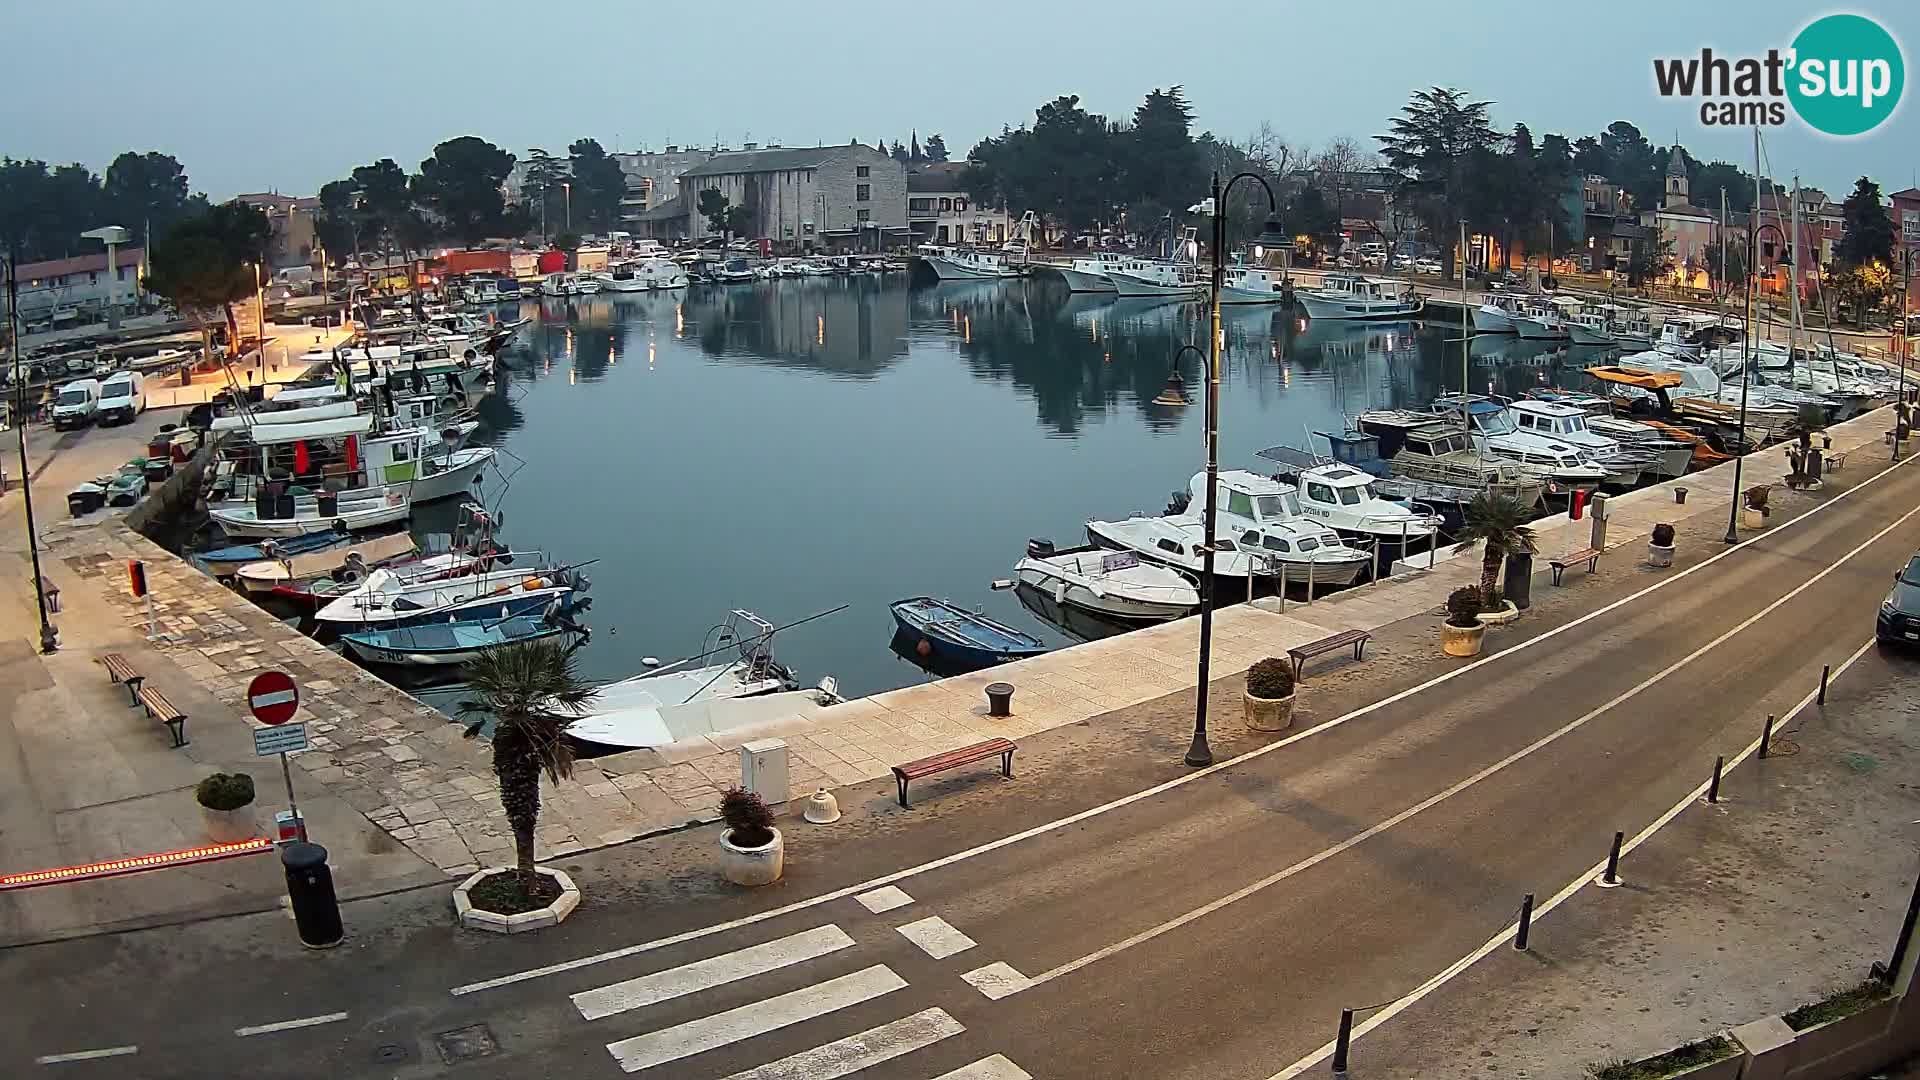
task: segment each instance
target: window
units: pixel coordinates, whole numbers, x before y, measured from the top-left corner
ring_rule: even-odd
[[[99,272],[88,272],[88,284],[97,284],[99,277]]]
[[[871,197],[871,186],[868,184],[860,184],[856,186],[856,202],[863,202],[870,201]]]
[[[1292,549],[1287,541],[1268,534],[1264,540],[1264,547],[1270,550],[1290,553]]]
[[[968,203],[966,199],[962,198],[957,198],[954,203],[956,212],[966,212],[968,209]]]
[[[1261,518],[1281,518],[1299,515],[1299,507],[1292,492],[1259,496],[1256,501]]]
[[[929,198],[918,198],[909,201],[909,209],[916,212],[928,212],[933,210],[934,206],[933,200]]]
[[[815,231],[815,227],[813,222],[809,221],[804,223],[804,234],[809,236],[813,235]]]
[[[131,268],[123,266],[117,269],[117,279],[123,281],[128,279]]]
[[[870,166],[861,165],[856,167],[856,177],[865,178],[870,176]]]
[[[1335,503],[1336,499],[1331,488],[1327,485],[1316,483],[1308,483],[1307,488],[1308,497],[1313,501],[1329,504]]]
[[[1231,552],[1237,550],[1235,543],[1229,539],[1221,538],[1216,541],[1215,547],[1218,552]]]
[[[1318,548],[1320,545],[1317,539],[1310,537],[1304,537],[1299,540],[1298,548],[1302,552],[1310,552]]]
[[[1243,545],[1249,548],[1258,548],[1261,544],[1261,534],[1256,531],[1251,530],[1242,534],[1240,541]]]
[[[856,221],[863,223],[868,222],[872,213],[867,209],[859,209],[856,213]]]
[[[1163,538],[1157,541],[1157,546],[1162,550],[1177,554],[1184,555],[1185,551],[1179,544],[1171,540]]]
[[[1252,502],[1250,498],[1246,493],[1238,491],[1230,491],[1227,508],[1229,513],[1250,518],[1254,516]]]
[[[953,200],[950,198],[941,198],[939,201],[939,210],[943,212],[951,212],[953,208]]]
[[[1343,488],[1339,490],[1340,501],[1342,505],[1351,506],[1360,504],[1361,498],[1359,490],[1352,488]]]

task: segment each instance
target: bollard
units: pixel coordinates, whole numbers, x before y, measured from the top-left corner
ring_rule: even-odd
[[[318,844],[297,841],[283,846],[281,854],[291,907],[302,944],[313,949],[329,948],[338,944],[343,936],[342,922],[330,872],[326,863],[327,850]]]
[[[1617,831],[1614,835],[1606,867],[1602,877],[1597,883],[1600,887],[1607,888],[1615,887],[1619,884],[1618,873],[1618,867],[1624,836],[1623,832]]]
[[[1774,714],[1768,714],[1763,729],[1758,751],[1758,757],[1763,760],[1767,758],[1769,754],[1771,737],[1775,720]]]
[[[1331,1069],[1335,1076],[1347,1076],[1353,1013],[1353,1009],[1343,1009],[1342,1012],[1332,1060]]]
[[[1010,702],[1015,689],[1012,684],[1004,682],[995,682],[987,685],[985,690],[989,703],[988,716],[996,718],[1003,718],[1011,716]]]
[[[1724,764],[1724,756],[1717,756],[1706,800],[1711,804],[1718,803],[1719,792]]]
[[[1526,951],[1528,947],[1531,919],[1535,900],[1534,893],[1526,893],[1520,911],[1514,946],[1517,951]]]
[[[1831,670],[1830,665],[1823,665],[1817,700],[1819,705],[1824,705],[1827,694],[1827,689]]]
[[[1685,486],[1678,486],[1674,487],[1675,504],[1684,504],[1686,501],[1688,490]]]

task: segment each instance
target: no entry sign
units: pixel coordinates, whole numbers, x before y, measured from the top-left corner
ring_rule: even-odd
[[[250,709],[255,718],[266,725],[279,725],[292,718],[297,710],[299,701],[297,688],[292,678],[284,672],[268,671],[257,676],[250,682],[247,693]]]

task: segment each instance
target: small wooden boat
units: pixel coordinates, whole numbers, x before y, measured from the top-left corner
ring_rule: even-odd
[[[364,661],[402,666],[446,666],[463,664],[486,649],[507,644],[539,640],[575,630],[585,633],[584,627],[569,626],[560,620],[529,614],[498,620],[477,619],[346,633],[339,637],[349,651]]]
[[[210,575],[218,578],[232,576],[243,566],[270,558],[263,544],[243,544],[214,549],[194,555],[194,562]],[[344,532],[329,530],[285,539],[275,544],[277,556],[289,557],[325,551],[350,541],[350,535]]]
[[[1041,654],[1048,650],[1038,637],[975,613],[969,612],[949,602],[929,597],[915,597],[891,604],[893,617],[902,632],[915,638],[915,651],[922,657],[977,669]]]

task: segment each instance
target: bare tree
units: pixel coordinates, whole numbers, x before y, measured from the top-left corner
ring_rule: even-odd
[[[1273,179],[1284,178],[1295,164],[1306,158],[1306,147],[1293,145],[1279,135],[1268,121],[1262,121],[1258,128],[1247,138],[1245,147],[1248,158],[1255,167]]]
[[[1359,174],[1377,169],[1380,163],[1377,155],[1364,149],[1353,139],[1343,136],[1331,140],[1311,161],[1309,167],[1314,173],[1319,185],[1328,196],[1338,214],[1343,220],[1346,216],[1346,198],[1358,188]]]

